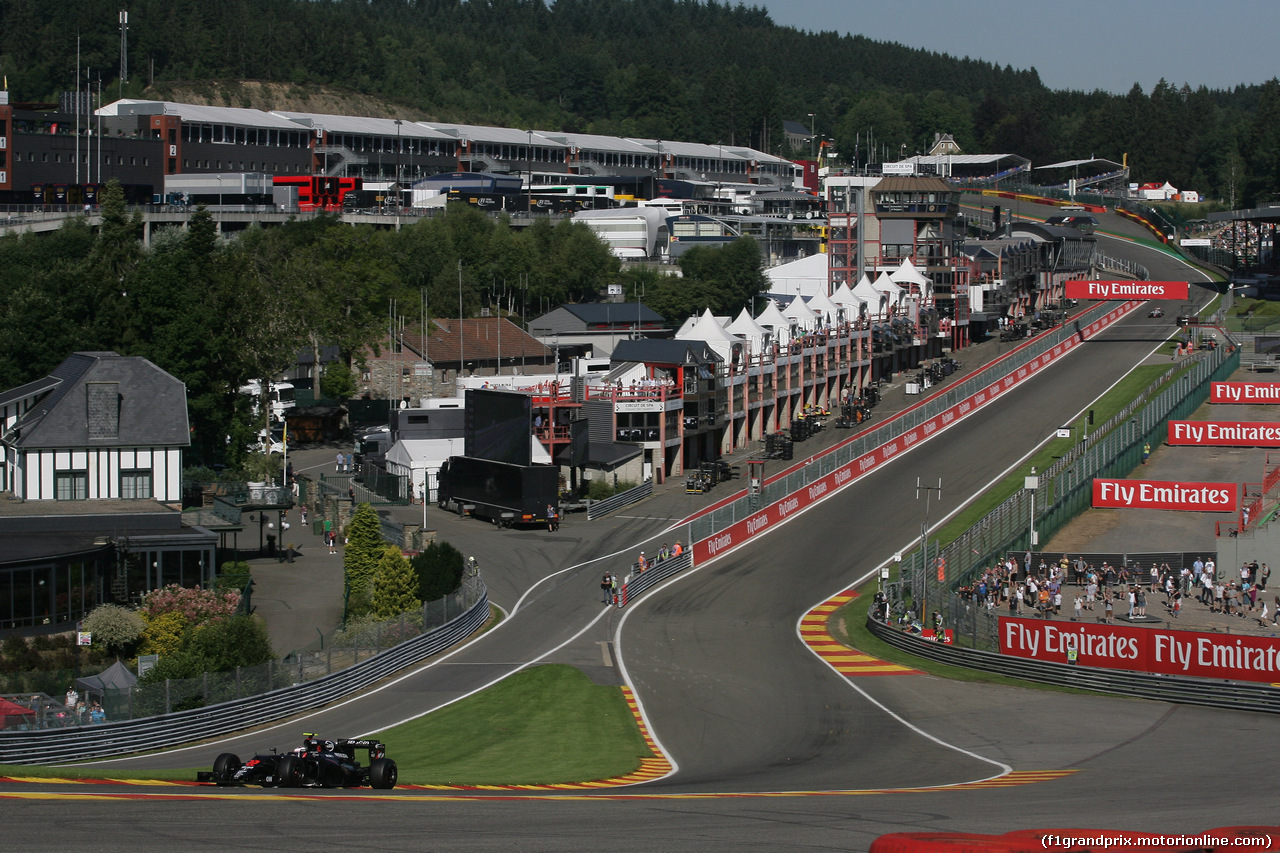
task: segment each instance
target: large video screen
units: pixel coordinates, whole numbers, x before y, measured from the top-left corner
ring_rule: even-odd
[[[525,466],[532,465],[531,450],[531,398],[524,393],[483,389],[468,389],[466,393],[465,456]]]

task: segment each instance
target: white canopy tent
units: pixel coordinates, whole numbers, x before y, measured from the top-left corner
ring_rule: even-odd
[[[773,338],[771,332],[763,327],[752,318],[748,310],[744,307],[734,321],[726,327],[727,331],[745,340],[751,352],[757,354],[764,352],[766,348],[771,345]]]
[[[796,321],[798,332],[805,334],[814,331],[818,325],[818,314],[809,308],[802,297],[795,297],[781,313],[786,317]]]
[[[829,255],[818,253],[786,264],[782,264],[766,270],[764,274],[770,281],[769,292],[773,293],[811,297],[828,291],[828,279]]]
[[[728,364],[741,363],[745,342],[728,331],[720,321],[707,309],[687,331],[683,328],[675,339],[703,341]]]
[[[755,319],[759,325],[771,331],[774,341],[781,345],[788,345],[796,334],[796,321],[783,315],[781,311],[773,300],[769,300],[763,310]]]

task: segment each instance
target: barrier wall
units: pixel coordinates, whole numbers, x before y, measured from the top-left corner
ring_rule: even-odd
[[[908,450],[916,444],[946,429],[1025,382],[1093,336],[1133,311],[1140,303],[1129,302],[1120,304],[1005,376],[994,380],[966,398],[914,426],[906,427],[897,435],[878,447],[857,457],[795,491],[710,536],[694,542],[692,546],[694,565],[737,548],[814,503],[827,498]],[[816,458],[796,465],[768,480],[772,482],[815,463]],[[722,507],[727,501],[706,510],[710,512]],[[838,446],[822,455],[829,456],[837,451]],[[897,416],[902,419],[910,410]]]

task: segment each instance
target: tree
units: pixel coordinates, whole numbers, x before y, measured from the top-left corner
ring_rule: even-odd
[[[345,400],[354,396],[356,392],[356,385],[354,373],[350,367],[343,363],[334,361],[326,365],[321,376],[320,386],[323,396],[329,399],[340,400]]]
[[[417,573],[419,594],[423,602],[437,600],[454,591],[460,586],[464,570],[464,557],[454,546],[442,541],[433,541],[428,544],[426,548],[411,560],[412,569]]]
[[[369,503],[360,503],[353,514],[347,529],[347,542],[344,553],[344,573],[347,592],[352,598],[371,594],[371,583],[386,546],[381,535],[381,526],[377,515]]]
[[[373,576],[371,598],[374,616],[383,619],[388,619],[419,606],[418,577],[409,562],[396,546],[386,547]]]
[[[114,604],[101,604],[86,616],[83,623],[84,631],[91,633],[94,644],[104,645],[108,652],[122,657],[141,638],[146,627],[142,618],[136,611]]]

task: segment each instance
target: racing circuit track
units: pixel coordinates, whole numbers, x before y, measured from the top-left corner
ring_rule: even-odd
[[[653,499],[622,518],[569,528],[581,538],[556,540],[508,531],[496,536],[492,560],[481,554],[493,600],[512,616],[477,642],[380,690],[284,727],[215,745],[116,763],[130,768],[204,765],[224,747],[244,754],[271,742],[291,743],[302,728],[355,735],[375,731],[481,687],[531,661],[571,662],[601,681],[617,675],[601,661],[605,642],[640,700],[651,732],[675,766],[670,776],[642,786],[570,793],[281,792],[182,788],[2,784],[0,804],[10,850],[56,845],[87,850],[319,849],[528,851],[779,850],[861,850],[883,832],[944,830],[993,833],[1040,825],[1193,832],[1218,825],[1274,823],[1274,804],[1265,793],[1246,794],[1242,764],[1258,755],[1261,773],[1280,747],[1280,720],[1262,715],[952,681],[919,674],[845,678],[800,642],[797,625],[804,613],[865,575],[917,538],[924,507],[914,496],[915,477],[944,480],[943,498],[932,503],[930,523],[936,525],[1084,408],[1169,335],[1170,323],[1137,312],[995,402],[740,549],[673,580],[623,611],[601,608],[594,591],[608,544],[623,542],[626,557],[663,532],[681,513],[680,498]],[[1198,273],[1152,250],[1100,237],[1105,253],[1144,262],[1156,280],[1198,279]],[[1133,234],[1134,226],[1105,216],[1102,229]]]

